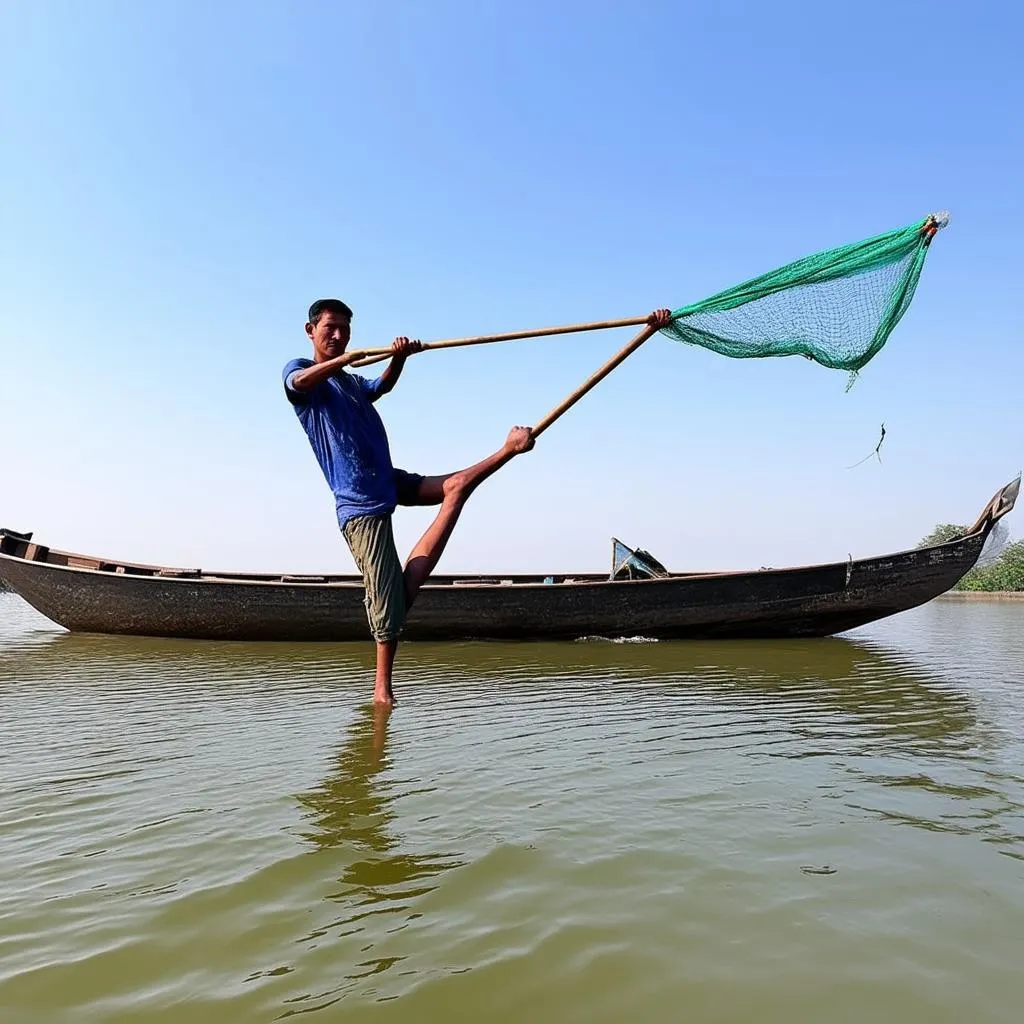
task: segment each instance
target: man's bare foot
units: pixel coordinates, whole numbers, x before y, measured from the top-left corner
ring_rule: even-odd
[[[397,647],[397,639],[381,640],[376,643],[376,660],[374,682],[374,704],[382,706],[392,706],[396,703],[392,686],[393,669]]]
[[[397,704],[392,687],[390,685],[386,687],[375,687],[373,702],[375,706],[386,707],[393,707]]]
[[[529,427],[519,426],[515,426],[510,431],[506,440],[504,447],[506,451],[512,454],[520,454],[531,450],[535,445],[535,440]]]

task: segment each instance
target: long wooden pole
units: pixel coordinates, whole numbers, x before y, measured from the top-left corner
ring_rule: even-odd
[[[647,325],[632,339],[630,343],[601,367],[582,385],[533,427],[532,433],[535,438],[542,433],[647,340],[659,331],[660,327]],[[646,323],[646,317],[639,322]]]
[[[647,316],[577,324],[492,335],[479,336],[430,342],[423,345],[422,351],[476,345],[496,342],[516,340],[640,325],[646,323]],[[348,365],[355,367],[365,366],[390,358],[392,350],[388,347],[352,351],[351,355],[358,358]]]

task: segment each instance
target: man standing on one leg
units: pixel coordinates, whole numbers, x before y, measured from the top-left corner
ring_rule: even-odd
[[[481,482],[518,454],[529,451],[535,444],[528,427],[514,427],[500,450],[468,469],[441,476],[420,476],[393,467],[386,432],[372,403],[395,387],[408,355],[420,350],[420,343],[401,336],[393,342],[392,359],[381,376],[372,381],[346,371],[352,312],[347,305],[333,298],[312,303],[305,329],[313,347],[314,359],[294,359],[284,367],[284,387],[335,497],[338,522],[364,580],[368,620],[377,648],[374,700],[380,704],[393,704],[392,673],[397,643],[408,609],[440,558],[468,497]],[[436,518],[413,549],[403,571],[398,557],[391,526],[391,514],[397,505],[441,505]]]

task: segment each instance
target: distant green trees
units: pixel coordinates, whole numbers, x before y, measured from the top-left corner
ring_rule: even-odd
[[[953,589],[967,591],[1024,591],[1024,539],[1008,543],[996,561],[988,565],[973,568]],[[963,535],[969,527],[953,524],[939,524],[918,546],[923,547],[944,543]]]

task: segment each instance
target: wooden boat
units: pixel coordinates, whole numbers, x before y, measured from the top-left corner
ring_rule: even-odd
[[[611,575],[432,576],[409,615],[405,636],[411,640],[500,639],[572,639],[584,636],[642,636],[662,639],[811,637],[835,634],[920,605],[952,588],[976,563],[993,526],[1014,507],[1020,484],[1019,477],[993,497],[972,527],[954,541],[877,557],[801,567],[733,572],[669,573],[644,552],[635,552],[617,542]],[[348,641],[368,638],[361,579],[350,575],[288,575],[224,573],[129,563],[53,550],[11,530],[0,530],[0,578],[44,615],[72,631],[231,640],[306,641]]]

